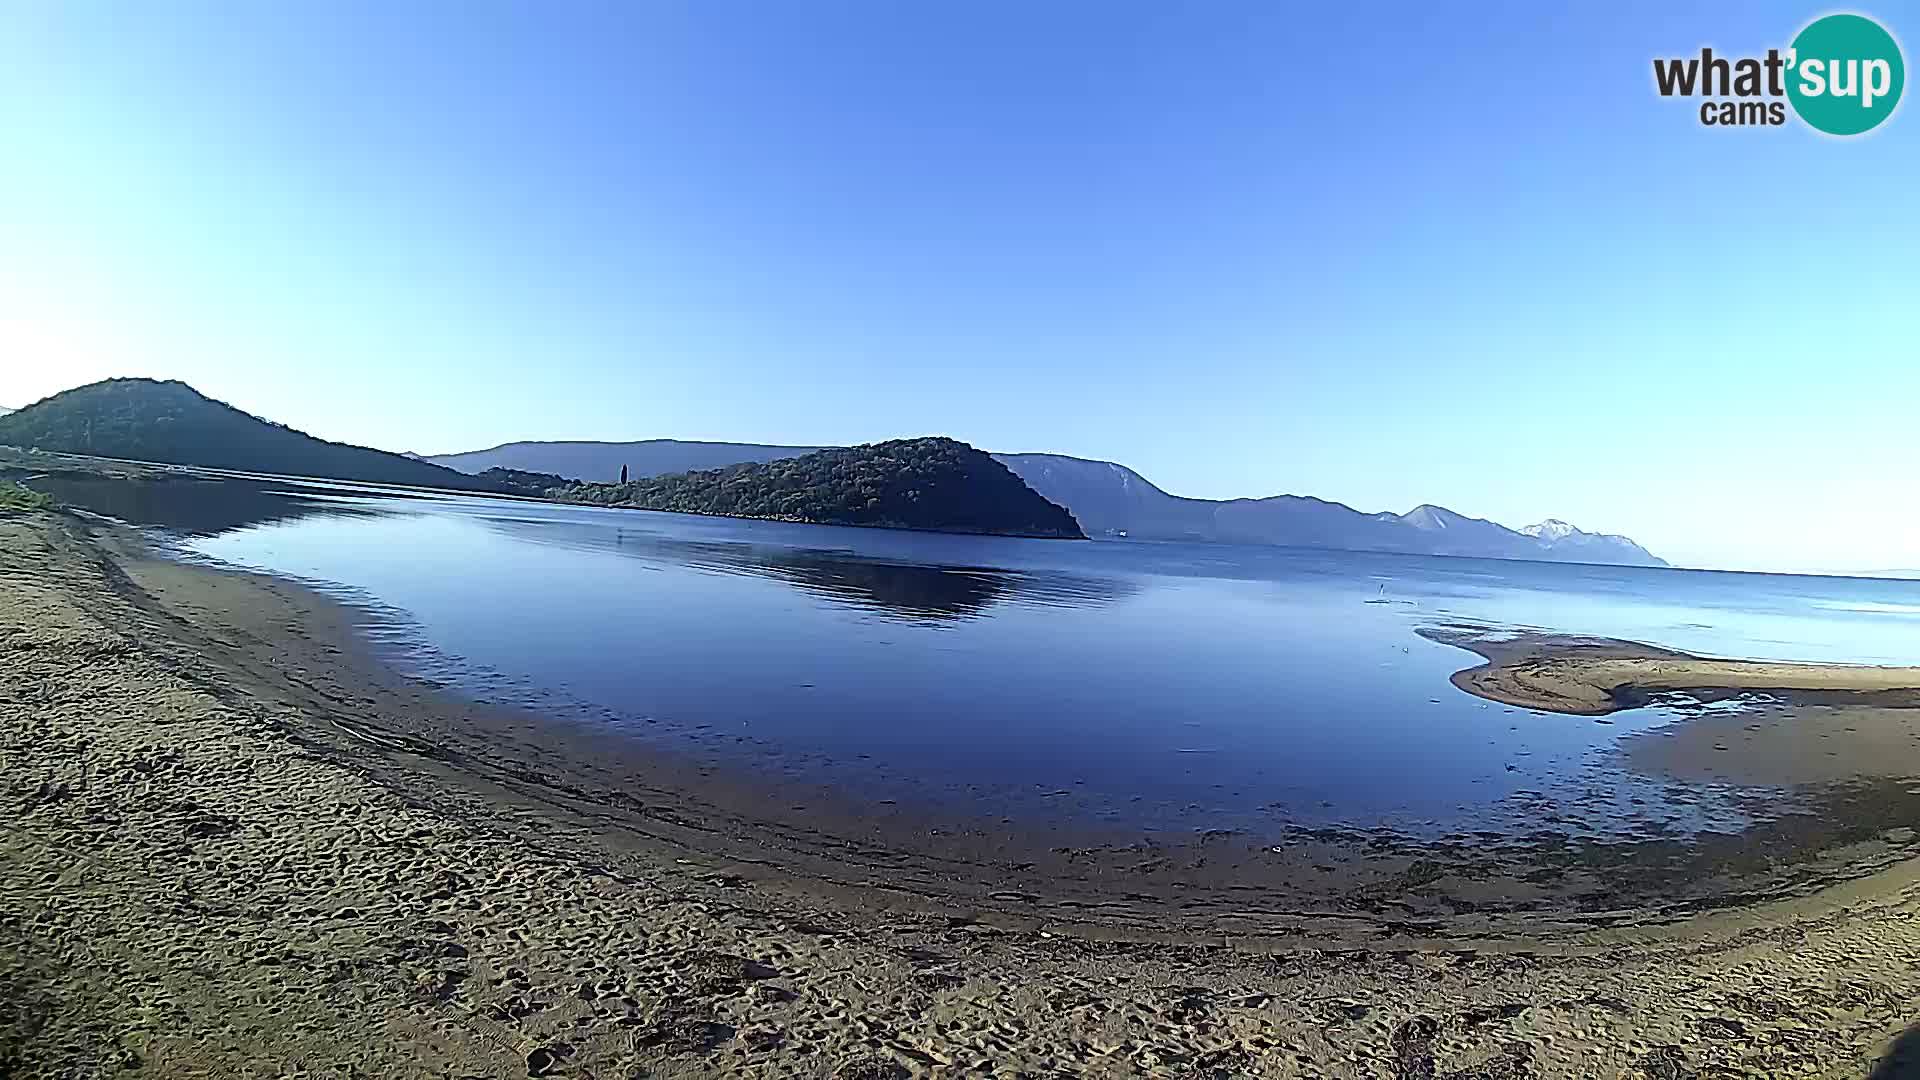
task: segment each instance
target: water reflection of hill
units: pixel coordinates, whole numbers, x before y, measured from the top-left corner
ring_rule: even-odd
[[[632,555],[713,572],[748,575],[779,581],[823,599],[898,619],[939,622],[974,618],[1001,604],[1055,607],[1088,607],[1120,600],[1138,589],[1130,580],[1047,570],[1021,570],[860,555],[848,550],[811,549],[758,543],[684,540],[652,533],[581,527],[573,523],[487,514],[488,525],[536,542],[623,551]],[[331,498],[327,491],[306,491],[307,482],[231,475],[211,476],[145,466],[68,468],[51,461],[41,470],[0,465],[0,477],[24,482],[67,506],[187,536],[209,537],[242,529],[315,517],[365,516],[383,512]],[[382,490],[384,497],[405,497],[408,492]]]
[[[672,538],[648,531],[588,529],[552,521],[495,516],[488,524],[534,542],[603,550],[610,547],[633,556],[713,572],[754,576],[779,581],[821,598],[895,618],[938,622],[976,617],[998,604],[1061,607],[1088,607],[1120,600],[1138,590],[1130,580],[1047,570],[1017,570],[860,555],[846,550],[797,548],[781,545]]]
[[[247,527],[284,522],[317,515],[343,516],[365,514],[365,510],[333,502],[312,501],[288,489],[285,483],[236,479],[211,479],[176,473],[147,472],[143,475],[125,476],[94,472],[5,469],[0,474],[52,496],[58,503],[146,527],[154,527],[190,536],[211,536]]]
[[[685,564],[707,569],[755,575],[783,581],[816,596],[902,618],[936,620],[974,618],[999,603],[1060,607],[1085,607],[1114,602],[1136,590],[1127,580],[1051,572],[912,563],[864,557],[841,551],[795,549],[738,544],[671,542],[656,546],[680,550]]]

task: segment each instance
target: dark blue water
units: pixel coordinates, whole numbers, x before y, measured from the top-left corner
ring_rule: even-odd
[[[1663,821],[1689,827],[1738,824],[1732,789],[1702,789],[1676,799],[1667,782],[1629,773],[1615,747],[1621,735],[1679,721],[1665,708],[1618,714],[1606,722],[1505,708],[1456,691],[1447,676],[1477,658],[1415,635],[1421,625],[1459,619],[1621,637],[1723,656],[1887,663],[1920,662],[1920,584],[1201,545],[1031,541],[802,526],[456,497],[420,499],[331,485],[300,490],[292,516],[203,530],[187,542],[201,556],[337,586],[398,613],[386,630],[402,664],[485,698],[539,706],[562,723],[593,723],[747,767],[829,782],[861,797],[913,800],[995,817],[1066,816],[1144,829],[1258,828],[1283,822],[1391,827],[1421,833],[1525,826],[1557,813],[1572,831],[1606,835]]]

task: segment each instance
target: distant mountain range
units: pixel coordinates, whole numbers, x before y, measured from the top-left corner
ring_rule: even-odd
[[[621,443],[573,441],[511,443],[485,450],[421,457],[427,461],[474,475],[494,467],[553,474],[590,482],[616,482],[623,466],[629,469],[629,478],[636,479],[690,471],[716,469],[743,463],[761,463],[808,454],[828,447],[767,445],[660,439]]]
[[[1296,495],[1217,501],[1172,496],[1123,465],[1050,454],[1002,454],[997,457],[1043,496],[1068,508],[1091,536],[1124,534],[1131,539],[1209,541],[1445,555],[1662,566],[1667,564],[1626,537],[1585,532],[1554,520],[1520,531],[1427,503],[1401,515],[1390,512],[1366,514],[1336,502]]]
[[[1172,496],[1123,465],[1054,454],[1018,453],[993,455],[1043,497],[1067,509],[1090,537],[1217,542],[1538,560],[1660,566],[1667,564],[1627,537],[1586,532],[1553,518],[1520,531],[1428,504],[1403,514],[1366,514],[1336,502],[1289,494],[1256,499],[1208,500]],[[634,479],[745,462],[767,462],[805,455],[821,448],[759,444],[694,442],[660,439],[635,442],[515,442],[475,452],[429,456],[423,460],[473,473],[492,468],[554,473],[597,482],[616,481],[623,466]]]
[[[425,458],[321,440],[205,397],[177,380],[113,379],[69,390],[0,417],[0,444],[51,451],[227,469],[752,516],[1051,535],[1083,532],[1092,537],[1235,543],[1557,561],[1666,565],[1627,537],[1586,532],[1556,519],[1518,530],[1428,504],[1405,513],[1363,513],[1337,502],[1292,495],[1218,501],[1171,496],[1123,465],[1052,454],[996,454],[984,469],[988,456],[949,439],[911,440],[857,449],[656,440],[630,443],[530,442]],[[740,471],[805,456],[814,462],[803,467]],[[920,479],[937,485],[941,497],[928,502],[915,493]],[[990,498],[1007,502],[1008,513],[998,518],[979,508]],[[624,467],[631,483],[615,493],[594,488],[619,480]],[[640,484],[651,478],[690,473],[670,484]],[[1072,516],[1049,517],[1043,499]],[[893,480],[914,481],[894,492]]]

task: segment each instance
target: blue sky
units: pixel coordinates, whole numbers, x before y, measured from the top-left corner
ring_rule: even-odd
[[[1821,8],[1791,5],[1308,6],[1252,3],[806,1],[801,3],[73,3],[0,8],[0,406],[113,374],[176,377],[243,408],[331,438],[436,453],[525,438],[700,438],[825,444],[944,432],[990,449],[1058,451],[1125,462],[1174,493],[1213,497],[1309,492],[1374,511],[1431,501],[1519,526],[1549,515],[1633,536],[1686,564],[1822,570],[1920,566],[1920,474],[1919,123],[1907,106],[1876,134],[1842,142],[1799,127],[1715,130],[1652,90],[1651,58],[1781,47]],[[1863,8],[1912,40],[1920,9]]]

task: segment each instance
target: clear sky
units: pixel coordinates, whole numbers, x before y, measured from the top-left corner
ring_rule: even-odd
[[[1550,515],[1634,537],[1679,563],[1753,568],[1864,569],[1920,566],[1920,117],[1909,102],[1879,132],[1846,142],[1788,128],[1703,129],[1692,104],[1654,94],[1651,58],[1781,47],[1822,8],[1790,4],[1297,5],[1262,2],[743,0],[609,3],[113,2],[0,3],[0,406],[114,374],[182,378],[212,396],[323,436],[399,450],[445,453],[519,439],[676,437],[826,444],[943,432],[993,450],[1045,450],[1123,461],[1173,493],[1213,497],[1299,492],[1399,512],[1427,500],[1518,526]],[[1920,39],[1920,7],[1864,7],[1909,43]]]

